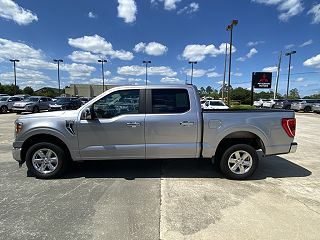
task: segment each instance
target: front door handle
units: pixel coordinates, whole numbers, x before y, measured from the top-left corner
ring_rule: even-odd
[[[189,121],[183,121],[179,123],[181,124],[179,125],[184,126],[192,126],[196,123]]]
[[[137,122],[130,122],[126,123],[127,128],[128,127],[132,127],[133,128],[141,126],[141,123]]]

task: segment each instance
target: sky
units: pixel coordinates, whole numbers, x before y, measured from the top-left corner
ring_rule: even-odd
[[[17,84],[21,87],[30,86],[35,89],[46,87],[58,88],[57,73],[57,65],[52,59],[60,59],[64,61],[60,66],[61,88],[76,83],[102,84],[101,64],[96,61],[105,58],[104,72],[106,84],[127,85],[145,84],[145,60],[152,61],[148,66],[148,84],[177,84],[190,82],[191,68],[189,61],[198,61],[194,64],[193,83],[200,88],[210,86],[220,90],[223,78],[226,43],[229,50],[230,32],[225,29],[235,18],[239,22],[233,29],[232,61],[231,70],[231,86],[236,87],[250,88],[252,72],[267,71],[273,72],[273,80],[272,87],[274,88],[280,51],[282,56],[279,85],[279,92],[284,95],[287,85],[289,57],[283,54],[287,52],[296,51],[292,56],[290,88],[297,88],[302,96],[320,93],[320,1],[314,0],[143,0],[84,0],[70,1],[60,0],[24,1],[0,0],[0,84],[14,84],[12,59],[19,59],[16,65],[17,75]]]

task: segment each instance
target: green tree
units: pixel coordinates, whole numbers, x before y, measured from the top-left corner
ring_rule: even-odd
[[[33,95],[34,91],[32,87],[28,86],[23,89],[23,93],[26,94]]]
[[[300,99],[299,90],[296,88],[294,88],[289,91],[289,95],[288,98],[291,99]]]
[[[207,86],[205,91],[206,91],[207,94],[209,94],[213,92],[213,90],[211,86]]]
[[[231,92],[231,98],[232,100],[236,100],[240,102],[242,104],[250,104],[251,96],[251,91],[243,88],[241,87],[240,87],[233,89]]]

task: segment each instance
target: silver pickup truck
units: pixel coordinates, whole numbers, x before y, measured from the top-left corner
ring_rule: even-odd
[[[37,178],[55,178],[62,174],[70,161],[122,159],[130,159],[209,158],[219,167],[226,177],[233,179],[244,179],[253,174],[257,167],[259,159],[257,151],[261,149],[265,155],[283,154],[296,151],[297,144],[293,142],[296,123],[293,110],[202,110],[198,90],[193,85],[165,86],[125,86],[112,88],[87,103],[77,110],[42,113],[22,116],[15,121],[15,140],[13,144],[13,157],[20,165],[26,162],[28,168]]]

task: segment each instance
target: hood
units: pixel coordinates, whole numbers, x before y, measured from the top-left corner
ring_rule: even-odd
[[[62,118],[60,117],[67,118],[75,118],[78,116],[78,112],[77,110],[74,110],[70,111],[63,111],[47,112],[32,114],[24,115],[20,116],[20,119],[26,119],[35,118],[39,119],[39,118],[43,119],[44,118]]]
[[[33,104],[36,102],[27,102],[23,101],[17,101],[19,102],[15,102],[14,105],[15,106],[24,107],[28,104]]]

